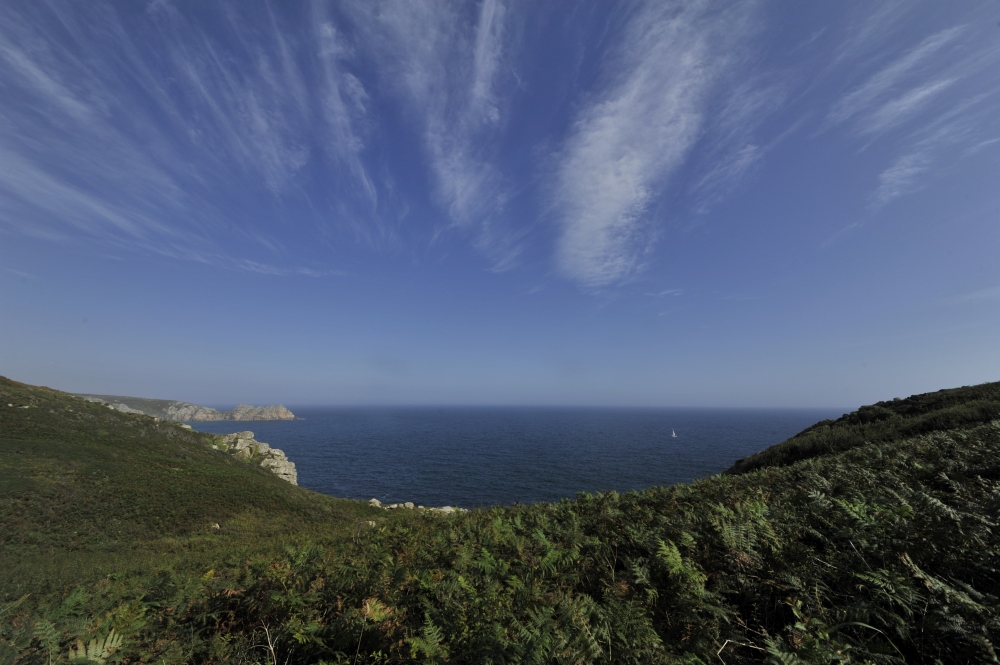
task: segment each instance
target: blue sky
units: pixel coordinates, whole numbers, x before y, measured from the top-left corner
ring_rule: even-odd
[[[71,391],[141,395],[215,404],[490,404],[688,406],[844,406],[1000,378],[1000,12],[993,2],[503,2],[96,2],[3,3],[0,15],[0,374]]]

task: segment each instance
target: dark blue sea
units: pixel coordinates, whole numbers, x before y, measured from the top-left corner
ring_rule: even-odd
[[[514,408],[453,407],[449,408],[344,408],[292,408],[302,420],[270,422],[225,422],[192,423],[198,430],[216,433],[252,430],[258,439],[283,450],[297,466],[300,486],[330,495],[365,500],[374,497],[384,502],[412,501],[419,505],[472,507],[499,504],[550,502],[585,492],[616,490],[620,492],[660,485],[669,485],[718,474],[738,459],[784,440],[822,419],[839,417],[844,410]]]

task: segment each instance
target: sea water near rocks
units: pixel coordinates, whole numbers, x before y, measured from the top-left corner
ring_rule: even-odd
[[[720,473],[738,459],[782,441],[822,419],[839,417],[843,409],[651,409],[422,407],[404,408],[391,407],[345,408],[291,408],[302,420],[267,422],[191,422],[199,430],[218,434],[251,429],[258,439],[283,450],[297,466],[300,486],[330,495],[365,500],[374,497],[385,503],[409,501],[428,506],[452,505],[470,508],[483,505],[546,502],[572,497],[579,491],[629,490],[680,483]]]

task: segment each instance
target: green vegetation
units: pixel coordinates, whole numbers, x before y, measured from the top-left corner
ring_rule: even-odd
[[[76,394],[76,396],[86,399],[93,399],[113,404],[122,404],[150,416],[170,420],[168,416],[168,409],[173,406],[181,405],[207,409],[197,405],[171,400],[167,400],[121,396],[89,394]]]
[[[1000,383],[991,383],[970,387],[943,390],[869,405],[835,420],[821,421],[788,440],[749,457],[737,461],[726,473],[737,474],[772,466],[782,466],[821,455],[842,452],[861,445],[894,441],[932,432],[959,429],[1000,419]]]
[[[836,421],[821,423],[769,451],[740,462],[728,474],[685,485],[627,493],[585,494],[558,503],[479,510],[448,518],[406,511],[389,513],[307,492],[206,446],[198,433],[79,401],[64,394],[5,381],[0,384],[0,654],[16,663],[98,662],[369,663],[421,662],[484,663],[951,663],[998,662],[993,645],[1000,634],[1000,537],[996,521],[1000,504],[1000,383],[947,391],[869,406]]]
[[[213,437],[145,416],[129,415],[52,390],[32,387],[0,378],[0,601],[113,572],[125,574],[148,570],[149,565],[196,566],[231,552],[281,550],[290,539],[337,538],[379,512],[353,501],[335,499],[290,485],[255,464],[258,460],[237,461],[231,454],[210,449]]]

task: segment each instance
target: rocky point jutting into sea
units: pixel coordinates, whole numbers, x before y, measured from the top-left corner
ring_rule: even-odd
[[[297,484],[297,471],[294,463],[290,461],[282,450],[272,447],[267,443],[255,440],[253,431],[243,431],[222,435],[215,435],[214,449],[226,451],[232,454],[238,459],[255,461],[262,467],[270,471],[280,478],[293,484]]]
[[[181,422],[204,421],[256,421],[295,420],[295,416],[291,411],[282,405],[261,406],[257,407],[241,404],[230,411],[222,411],[181,401],[152,399],[109,395],[77,394],[77,396],[89,401],[104,403],[121,412],[148,415],[165,420]]]

